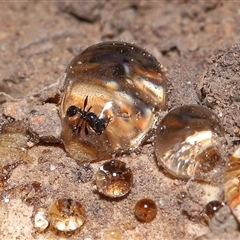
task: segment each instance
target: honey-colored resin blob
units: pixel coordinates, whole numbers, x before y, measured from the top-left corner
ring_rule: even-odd
[[[31,131],[25,123],[21,121],[14,121],[9,123],[3,124],[0,133],[0,189],[5,186],[7,186],[7,181],[10,177],[12,172],[19,164],[26,163],[31,163],[33,160],[32,156],[28,154],[28,149],[33,146],[38,140]]]
[[[31,160],[28,156],[27,152],[28,148],[34,145],[34,142],[37,142],[37,140],[33,135],[28,127],[24,122],[20,121],[15,121],[13,122],[7,123],[2,126],[0,136],[0,166],[9,164],[16,161],[20,160],[24,162],[27,162]]]
[[[127,194],[130,190],[132,185],[133,179],[133,175],[131,169],[126,167],[126,165],[124,162],[117,160],[112,160],[103,164],[99,169],[96,174],[96,185],[99,192],[104,195],[108,197],[115,198],[121,197]]]
[[[147,223],[150,222],[156,217],[157,213],[157,207],[156,203],[152,200],[147,198],[146,198],[139,200],[136,204],[134,210],[135,218],[136,216],[137,220],[143,223]]]
[[[75,57],[67,68],[65,82],[65,90],[61,105],[62,131],[62,138],[66,151],[79,163],[90,162],[94,160],[111,158],[112,154],[126,152],[136,148],[147,138],[149,132],[156,121],[156,110],[165,108],[166,81],[162,71],[161,66],[153,56],[145,50],[133,44],[122,42],[104,42],[91,46]]]
[[[232,155],[229,160],[229,163],[226,169],[226,171],[224,177],[225,199],[231,208],[234,214],[240,223],[240,147],[238,147]]]
[[[48,212],[50,223],[52,229],[62,233],[70,233],[75,232],[80,229],[80,228],[84,223],[86,219],[85,209],[81,203],[75,200],[69,199],[59,199],[55,201],[51,204],[51,205]]]
[[[223,137],[223,131],[217,116],[210,109],[200,106],[191,105],[189,106],[184,106],[176,108],[169,112],[162,120],[157,128],[155,140],[155,151],[158,163],[166,169],[170,173],[176,177],[183,178],[183,179],[194,178],[209,181],[214,174],[223,167],[221,155],[220,137]]]

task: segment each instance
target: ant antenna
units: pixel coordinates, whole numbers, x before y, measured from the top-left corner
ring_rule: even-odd
[[[88,102],[88,96],[86,96],[84,102],[83,109],[84,111],[86,107]]]

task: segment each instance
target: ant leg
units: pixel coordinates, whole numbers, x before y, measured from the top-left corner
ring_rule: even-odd
[[[77,131],[78,135],[80,133],[82,125],[81,123],[79,124],[80,123],[76,124],[73,128],[72,133],[73,133]]]
[[[88,136],[89,135],[89,131],[86,123],[85,126],[85,135]]]
[[[84,120],[82,120],[82,122],[81,120],[77,126],[77,133],[79,134],[82,128],[82,126],[84,122]]]
[[[77,130],[77,125],[75,125],[72,130],[72,134],[73,133]]]
[[[77,124],[73,127],[72,133],[76,132],[77,130],[78,135],[80,133],[84,120],[85,119],[80,119]]]
[[[106,127],[107,127],[109,123],[113,120],[114,116],[112,116],[108,118],[106,123]]]

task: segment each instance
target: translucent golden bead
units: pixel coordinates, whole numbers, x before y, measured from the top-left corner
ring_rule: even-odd
[[[223,131],[217,116],[209,109],[205,107],[195,105],[178,107],[170,111],[161,121],[156,131],[155,144],[155,151],[158,163],[166,169],[170,173],[176,177],[187,179],[192,178],[208,180],[208,178],[217,171],[220,166],[221,155],[220,151],[221,147],[218,140],[223,136]]]
[[[126,165],[124,162],[117,160],[112,160],[105,163],[101,166],[96,174],[96,185],[99,192],[104,195],[108,197],[114,198],[121,197],[127,194],[130,190],[132,185],[133,179],[133,175],[131,169],[126,167]]]
[[[147,198],[145,198],[138,201],[135,206],[134,211],[135,216],[140,222],[145,223],[151,222],[156,216],[157,214],[157,207],[156,203],[152,200]]]

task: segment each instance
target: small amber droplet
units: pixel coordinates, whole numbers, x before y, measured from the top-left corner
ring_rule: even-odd
[[[136,218],[141,222],[146,223],[150,222],[156,217],[157,213],[157,206],[155,202],[153,200],[145,198],[138,201],[135,206],[134,213]]]
[[[178,107],[169,112],[161,121],[156,131],[155,144],[155,151],[158,163],[164,167],[167,171],[176,177],[187,179],[190,178],[194,178],[209,181],[214,174],[223,166],[221,155],[220,137],[223,137],[223,131],[216,114],[206,107],[192,105],[186,106]]]
[[[209,219],[212,219],[214,217],[215,213],[219,211],[220,208],[224,206],[224,204],[219,201],[215,200],[213,200],[206,204],[205,209],[205,214],[207,215]]]
[[[101,166],[96,174],[96,184],[98,191],[106,196],[113,198],[121,197],[125,195],[129,192],[132,185],[133,179],[133,175],[131,169],[126,167],[126,165],[124,162],[117,160],[112,160],[105,163]]]
[[[34,217],[34,227],[35,227],[37,231],[42,232],[47,229],[47,228],[49,225],[49,218],[48,220],[46,209],[42,208],[39,208],[36,213]]]
[[[120,229],[116,227],[114,227],[107,229],[104,233],[104,240],[122,240],[122,234]]]
[[[52,205],[50,206],[48,214],[49,214],[50,222],[52,228],[58,231],[65,233],[73,232],[79,229],[84,223],[86,219],[85,210],[83,206],[80,202],[70,199],[59,199],[52,203]]]

